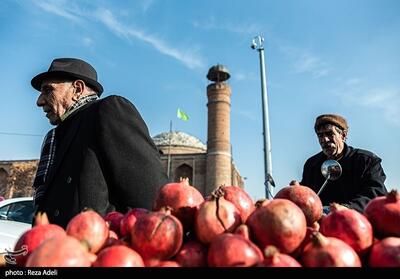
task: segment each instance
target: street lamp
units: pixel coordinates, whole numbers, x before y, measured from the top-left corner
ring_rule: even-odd
[[[264,38],[260,35],[255,37],[252,41],[251,48],[259,52],[260,65],[262,100],[263,126],[263,132],[264,154],[265,183],[266,199],[273,199],[273,191],[272,186],[275,187],[275,184],[272,178],[272,170],[271,149],[270,132],[269,125],[268,102],[266,80],[264,52]]]

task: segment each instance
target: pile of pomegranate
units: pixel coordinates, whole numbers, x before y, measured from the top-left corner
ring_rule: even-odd
[[[321,200],[310,188],[297,184],[285,187],[277,193],[274,199],[254,202],[242,188],[234,186],[221,186],[208,196],[204,198],[197,189],[189,184],[188,179],[175,183],[169,183],[161,187],[154,201],[152,211],[141,208],[134,208],[123,214],[119,212],[110,212],[105,217],[92,210],[82,212],[74,217],[65,229],[50,223],[45,214],[40,214],[36,218],[34,227],[23,234],[13,250],[27,249],[27,253],[17,255],[16,260],[18,266],[35,267],[215,267],[358,267],[364,266],[375,267],[400,267],[400,194],[393,189],[387,196],[371,200],[363,213],[332,203],[330,213],[323,216]]]

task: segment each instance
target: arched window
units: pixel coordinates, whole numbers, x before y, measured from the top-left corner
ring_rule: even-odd
[[[193,181],[193,171],[192,167],[187,164],[183,164],[176,168],[174,175],[174,180],[175,182],[179,182],[181,177],[184,178],[189,178],[189,184],[192,185]]]

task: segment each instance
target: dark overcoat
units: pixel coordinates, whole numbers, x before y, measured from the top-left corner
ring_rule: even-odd
[[[38,207],[38,211],[45,211],[48,215],[50,222],[65,227],[71,218],[86,208],[92,208],[102,215],[115,210],[124,213],[130,208],[138,207],[150,209],[157,190],[168,181],[162,166],[157,149],[149,134],[148,128],[134,105],[125,98],[118,96],[109,96],[109,97],[92,102],[74,112],[56,128],[56,150],[55,161],[46,181],[46,190],[45,195]]]

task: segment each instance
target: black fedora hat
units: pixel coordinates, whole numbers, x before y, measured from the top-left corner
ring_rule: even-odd
[[[53,78],[80,79],[84,81],[89,86],[95,90],[99,95],[103,92],[103,88],[101,84],[97,81],[97,73],[95,69],[88,63],[82,60],[74,58],[59,58],[53,60],[47,72],[44,72],[35,76],[31,81],[33,88],[39,91],[41,90],[41,85],[44,79]]]

